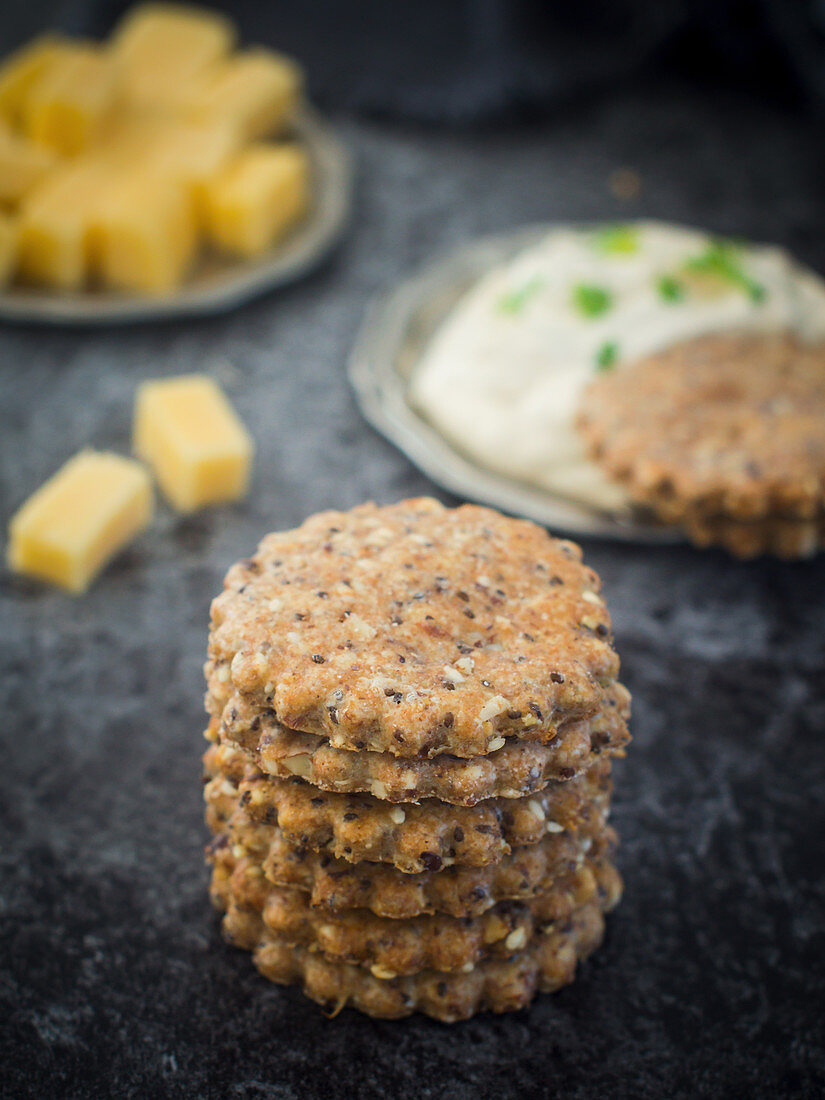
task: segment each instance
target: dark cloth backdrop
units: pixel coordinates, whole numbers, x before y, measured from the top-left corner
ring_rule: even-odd
[[[574,96],[610,93],[617,83],[635,77],[677,72],[698,83],[746,87],[752,94],[818,113],[825,112],[825,4],[820,0],[502,0],[418,0],[414,3],[379,0],[219,0],[211,5],[234,15],[248,41],[265,42],[296,54],[309,68],[313,96],[326,108],[338,107],[370,115],[401,117],[435,124],[497,119],[563,108]],[[77,33],[107,34],[121,12],[130,6],[128,0],[39,0],[0,5],[0,44],[5,49],[49,24]]]

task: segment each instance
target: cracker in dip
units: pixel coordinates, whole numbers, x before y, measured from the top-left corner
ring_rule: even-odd
[[[780,249],[722,240],[704,232],[654,221],[589,228],[558,228],[482,278],[458,304],[435,335],[413,378],[410,401],[459,449],[480,464],[503,475],[618,514],[628,511],[627,490],[586,458],[574,421],[585,387],[601,374],[619,372],[639,359],[702,335],[740,331],[755,334],[787,332],[804,344],[825,340],[825,283]]]

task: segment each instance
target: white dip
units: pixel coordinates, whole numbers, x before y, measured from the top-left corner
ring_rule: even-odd
[[[592,229],[557,229],[481,279],[461,300],[432,339],[414,376],[410,400],[459,449],[489,469],[611,511],[623,506],[626,498],[584,456],[573,422],[583,388],[601,370],[620,370],[623,364],[687,338],[733,329],[767,332],[788,329],[807,341],[825,340],[825,282],[778,248],[729,243],[697,231],[652,221]]]

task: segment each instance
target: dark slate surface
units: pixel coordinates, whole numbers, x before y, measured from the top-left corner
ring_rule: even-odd
[[[200,794],[201,673],[208,604],[231,560],[248,553],[266,530],[296,524],[313,509],[436,491],[361,421],[346,387],[344,360],[368,298],[433,253],[479,233],[538,219],[654,214],[780,240],[825,271],[825,238],[817,141],[795,121],[729,100],[699,101],[664,90],[577,112],[551,127],[470,137],[344,124],[361,162],[361,190],[352,238],[318,276],[223,319],[104,332],[0,330],[0,468],[3,518],[73,451],[86,444],[127,450],[133,390],[142,378],[205,369],[222,380],[259,442],[254,491],[245,505],[181,521],[162,506],[154,529],[107,571],[88,596],[78,601],[4,574],[0,596],[4,755],[0,783],[0,1095],[14,1097],[505,1097],[818,1096],[825,1084],[823,1028],[825,791],[823,653],[825,562],[738,564],[717,553],[587,544],[587,558],[604,577],[626,676],[635,697],[634,746],[617,775],[616,811],[627,890],[603,948],[571,988],[514,1017],[479,1019],[450,1029],[425,1020],[378,1024],[347,1011],[330,1023],[296,991],[270,986],[256,975],[247,956],[222,945],[206,896]],[[619,163],[636,166],[645,180],[640,202],[622,208],[609,194],[606,177]]]

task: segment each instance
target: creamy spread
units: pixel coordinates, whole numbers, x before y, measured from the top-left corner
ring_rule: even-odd
[[[582,391],[599,370],[617,370],[640,357],[689,338],[720,331],[772,332],[786,329],[809,343],[825,339],[825,281],[794,262],[785,250],[718,239],[699,231],[653,221],[589,229],[559,228],[486,275],[467,292],[433,337],[412,380],[411,401],[449,440],[472,459],[499,473],[601,508],[622,509],[626,499],[585,456],[573,422]]]

